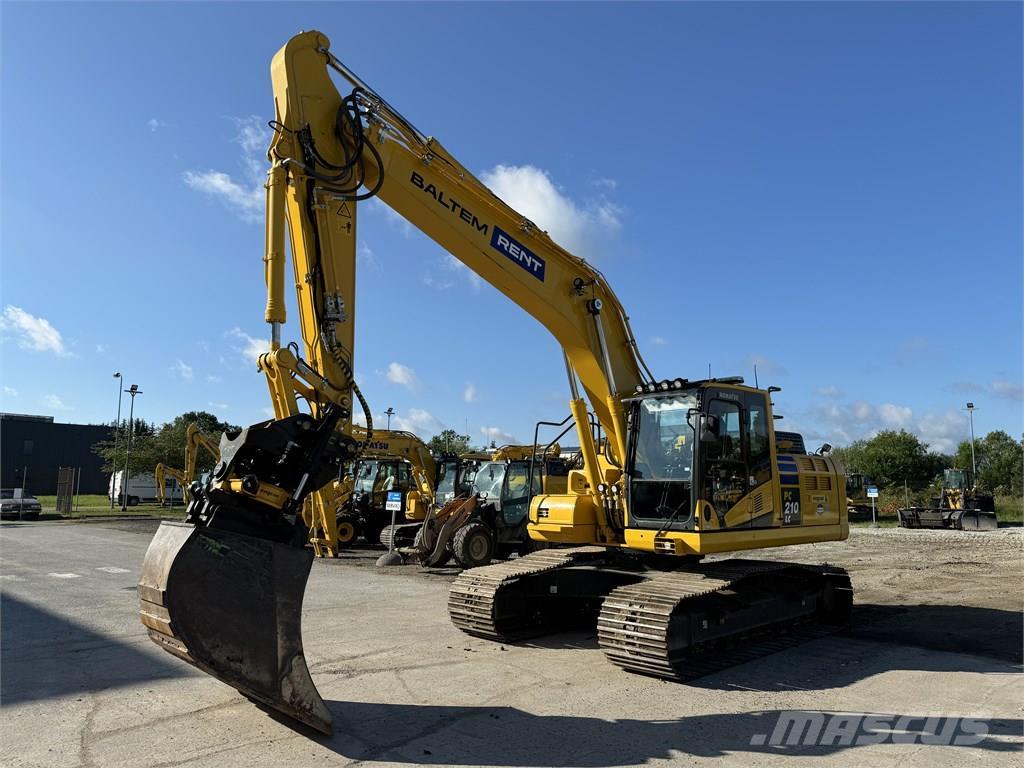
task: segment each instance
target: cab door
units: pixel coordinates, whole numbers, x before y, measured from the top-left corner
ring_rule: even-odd
[[[701,498],[710,504],[711,514],[703,523],[719,530],[747,527],[750,521],[748,492],[749,484],[743,424],[744,409],[739,394],[731,393],[719,393],[708,401],[706,413],[713,418],[716,425],[715,439],[702,442]]]

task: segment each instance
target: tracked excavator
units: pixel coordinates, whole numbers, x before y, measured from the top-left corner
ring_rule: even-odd
[[[415,434],[400,430],[377,430],[369,440],[366,431],[355,426],[351,435],[363,445],[359,461],[353,464],[351,480],[337,498],[336,528],[339,548],[350,546],[360,535],[372,544],[377,544],[384,528],[390,526],[391,514],[386,508],[386,497],[389,492],[400,492],[403,513],[399,516],[397,525],[423,520],[434,501],[437,463],[428,446]]]
[[[155,643],[261,703],[325,733],[332,730],[331,716],[309,676],[300,631],[301,601],[313,558],[306,544],[310,519],[324,520],[323,489],[363,446],[338,427],[350,423],[354,399],[370,414],[352,375],[356,215],[361,202],[376,196],[551,331],[564,351],[567,383],[584,465],[570,472],[565,493],[541,494],[529,506],[529,534],[533,540],[555,546],[503,563],[463,571],[451,587],[448,610],[454,625],[475,636],[508,642],[553,631],[569,618],[596,621],[599,643],[610,661],[633,672],[677,680],[762,653],[787,633],[796,639],[845,619],[853,600],[849,577],[839,568],[724,556],[743,551],[845,539],[848,534],[843,476],[829,457],[787,454],[776,446],[772,392],[744,385],[740,378],[655,378],[641,357],[625,311],[604,277],[585,260],[564,250],[534,223],[505,204],[437,141],[423,134],[339,60],[324,34],[312,30],[293,37],[270,64],[275,103],[268,179],[265,262],[270,349],[258,362],[269,385],[276,417],[220,440],[221,459],[207,484],[193,494],[183,523],[162,523],[147,551],[139,587],[141,617]],[[286,231],[290,239],[303,347],[283,344]],[[605,440],[595,440],[589,419],[599,421]]]

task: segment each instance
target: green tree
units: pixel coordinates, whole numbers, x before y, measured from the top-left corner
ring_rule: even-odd
[[[998,495],[1021,496],[1024,484],[1024,441],[1018,442],[1001,429],[989,433],[982,438],[975,441],[975,458],[978,474],[977,483],[983,489]],[[959,444],[955,458],[956,468],[972,469],[970,440],[965,440]]]
[[[204,434],[218,443],[221,432],[237,432],[241,428],[220,420],[213,414],[201,411],[189,411],[164,424],[158,429],[137,420],[134,436],[131,441],[129,468],[131,472],[152,472],[158,462],[172,467],[183,468],[186,430],[190,423],[195,423]],[[115,450],[115,442],[111,440],[98,443],[93,446],[93,451],[104,459],[104,472],[124,469],[128,430],[126,423],[119,432]],[[202,449],[197,456],[197,471],[202,472],[211,469],[215,461]]]
[[[130,471],[136,471],[143,466],[147,455],[151,452],[153,436],[156,430],[154,425],[148,423],[141,419],[135,419],[132,424],[126,418],[119,424],[110,423],[117,437],[112,435],[111,439],[98,442],[92,446],[92,451],[104,459],[102,470],[107,473],[124,468],[125,456],[127,446],[131,441],[131,460],[129,466]]]
[[[896,431],[888,430],[880,433],[868,440],[856,441],[844,449],[839,449],[847,471],[859,471],[877,485],[884,488],[902,487],[905,480],[911,490],[922,490],[950,463],[949,457],[928,452],[928,446],[915,436],[904,430]]]
[[[427,443],[432,452],[437,453],[446,453],[459,454],[464,453],[470,450],[470,437],[467,435],[461,435],[450,429],[445,429],[439,434],[432,437]]]

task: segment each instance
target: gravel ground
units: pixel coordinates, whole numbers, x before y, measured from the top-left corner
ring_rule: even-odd
[[[30,768],[218,766],[229,768],[324,765],[634,766],[715,764],[725,766],[1019,766],[1022,746],[1021,609],[1022,531],[976,533],[859,529],[845,542],[775,550],[758,556],[842,565],[850,570],[856,592],[855,620],[847,630],[686,684],[669,683],[626,673],[607,664],[591,632],[577,632],[527,644],[502,646],[462,635],[446,619],[445,594],[455,571],[425,572],[411,565],[382,570],[372,566],[380,550],[355,551],[314,565],[303,610],[303,635],[312,676],[335,718],[335,736],[322,738],[269,717],[232,690],[155,648],[139,625],[134,585],[154,521],[0,525],[0,590],[2,594],[0,765]],[[796,746],[771,745],[769,735],[790,712],[835,724],[853,712],[886,718],[887,741],[827,739]],[[927,718],[973,717],[984,733],[982,740],[956,747],[913,738]],[[901,729],[899,717],[915,718]]]

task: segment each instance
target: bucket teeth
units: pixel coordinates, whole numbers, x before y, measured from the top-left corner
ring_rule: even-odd
[[[183,523],[162,522],[147,551],[138,588],[141,620],[156,645],[231,686],[253,700],[324,733],[332,734],[332,717],[312,681],[303,653],[301,630],[302,599],[312,564],[312,554],[307,550],[244,535]]]

